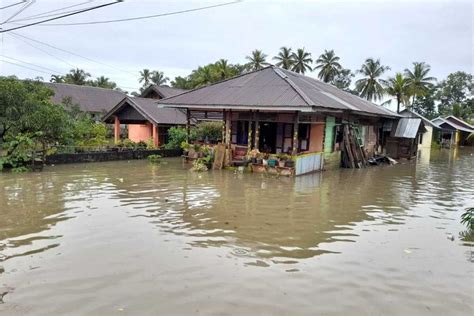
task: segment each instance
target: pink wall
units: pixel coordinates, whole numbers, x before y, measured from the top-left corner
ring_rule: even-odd
[[[145,124],[141,125],[137,124],[129,124],[128,127],[128,137],[131,141],[135,142],[146,141],[152,138],[152,125],[150,124]]]

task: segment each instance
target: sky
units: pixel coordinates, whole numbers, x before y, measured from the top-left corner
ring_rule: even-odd
[[[123,89],[131,92],[139,88],[138,75],[140,70],[145,68],[162,71],[170,78],[187,75],[198,66],[214,62],[221,58],[227,59],[232,63],[246,63],[245,57],[255,49],[260,49],[269,56],[268,61],[277,54],[280,46],[288,46],[294,49],[304,47],[315,59],[326,49],[334,49],[344,67],[357,70],[367,57],[380,58],[382,63],[391,67],[387,77],[408,68],[416,61],[423,61],[432,66],[431,75],[443,80],[450,73],[457,71],[473,72],[473,2],[461,0],[446,1],[404,0],[364,0],[360,1],[298,0],[284,1],[244,0],[237,3],[205,10],[127,22],[89,25],[54,25],[50,24],[100,21],[164,13],[232,2],[228,0],[197,1],[193,0],[126,0],[120,3],[78,15],[13,31],[20,34],[88,58],[84,59],[28,40],[21,40],[7,32],[0,34],[0,75],[15,75],[20,78],[34,78],[41,75],[47,81],[53,73],[64,74],[74,67],[82,68],[96,77],[103,75],[115,82]],[[33,15],[85,2],[85,0],[36,0],[32,5],[8,22],[2,23],[22,7],[18,6],[0,10],[1,28],[4,30],[37,20],[12,21],[28,18]],[[114,0],[95,0],[67,11],[112,2]],[[20,0],[1,0],[0,7],[18,2]],[[9,63],[18,64],[35,70],[23,68]],[[317,72],[310,72],[309,76],[317,77]]]

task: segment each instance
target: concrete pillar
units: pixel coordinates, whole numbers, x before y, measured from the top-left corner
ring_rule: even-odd
[[[226,148],[230,149],[231,141],[231,123],[232,113],[230,112],[226,112],[226,123],[225,140]]]
[[[186,125],[187,141],[189,144],[190,140],[190,126],[191,128],[190,120],[191,116],[190,114],[190,110],[188,109],[186,109],[187,118]]]
[[[114,128],[114,139],[115,143],[118,143],[120,140],[120,121],[118,117],[116,116],[115,115]]]
[[[259,114],[257,111],[254,115],[255,121],[255,135],[254,144],[254,148],[259,149],[259,136],[260,130],[259,132],[260,127],[259,118]]]
[[[153,143],[156,148],[158,148],[160,144],[159,143],[159,133],[158,126],[157,124],[153,124],[152,127],[152,131]]]

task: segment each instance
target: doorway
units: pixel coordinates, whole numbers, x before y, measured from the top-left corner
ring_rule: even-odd
[[[276,145],[277,127],[277,123],[266,122],[262,122],[260,125],[259,145],[259,149],[261,152],[272,153],[276,153]]]

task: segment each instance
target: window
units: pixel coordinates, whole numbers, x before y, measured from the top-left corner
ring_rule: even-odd
[[[308,151],[309,149],[310,128],[310,125],[308,124],[299,124],[298,127],[298,135],[299,147],[300,151]]]

